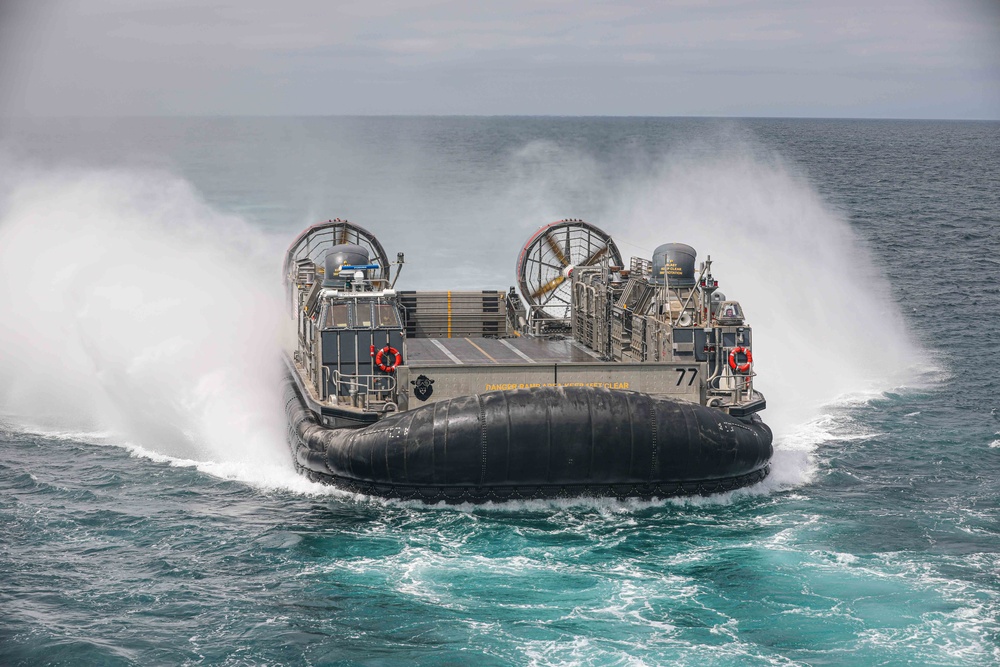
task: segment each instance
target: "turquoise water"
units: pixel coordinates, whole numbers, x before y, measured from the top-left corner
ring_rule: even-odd
[[[4,126],[0,212],[0,406],[0,664],[453,665],[991,665],[1000,662],[1000,407],[996,348],[1000,338],[1000,123],[646,119],[157,119],[9,122]],[[759,488],[693,501],[524,503],[481,507],[430,507],[351,496],[310,484],[293,473],[273,384],[283,315],[276,271],[283,248],[307,223],[346,216],[376,232],[389,252],[406,251],[406,287],[508,287],[518,249],[536,226],[563,217],[582,217],[611,232],[625,255],[647,255],[660,242],[683,241],[712,256],[724,293],[742,301],[755,328],[755,360],[777,441],[773,475]]]

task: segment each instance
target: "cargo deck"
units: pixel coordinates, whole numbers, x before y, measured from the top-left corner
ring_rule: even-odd
[[[518,337],[501,339],[477,337],[461,338],[412,338],[405,341],[408,355],[406,362],[410,366],[431,367],[448,367],[458,365],[476,366],[567,363],[592,363],[600,360],[598,355],[577,342],[570,340]]]

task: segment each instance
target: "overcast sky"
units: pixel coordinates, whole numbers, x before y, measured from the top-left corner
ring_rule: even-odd
[[[707,0],[606,2],[549,0],[456,3],[450,0],[44,0],[40,2],[0,0],[0,111],[3,115],[458,114],[789,116],[1000,119],[1000,0]]]

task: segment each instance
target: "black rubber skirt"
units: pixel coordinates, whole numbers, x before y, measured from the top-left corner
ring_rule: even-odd
[[[383,497],[453,503],[572,497],[659,498],[720,493],[755,484],[767,477],[772,449],[772,431],[756,416],[740,420],[714,409],[635,392],[586,387],[548,387],[491,392],[444,400],[405,412],[391,414],[371,426],[355,429],[331,429],[318,424],[315,415],[305,406],[291,378],[284,389],[290,441],[297,468],[310,478],[353,492]]]

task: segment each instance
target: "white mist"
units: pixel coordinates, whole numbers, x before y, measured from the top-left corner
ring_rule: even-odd
[[[618,200],[624,202],[617,216],[630,243],[648,248],[667,242],[685,242],[697,248],[699,263],[711,254],[714,275],[727,298],[741,301],[754,332],[753,347],[757,386],[766,396],[769,405],[763,416],[776,434],[773,482],[796,484],[810,476],[808,456],[841,422],[830,414],[830,405],[852,398],[868,397],[909,382],[920,354],[889,291],[884,275],[843,215],[833,210],[806,179],[782,159],[742,140],[690,146],[670,155],[651,174]]]
[[[19,419],[53,429],[104,430],[146,452],[215,467],[218,474],[259,482],[271,472],[279,477],[293,474],[284,435],[284,418],[277,392],[281,372],[277,355],[282,317],[274,250],[243,220],[214,212],[200,200],[186,183],[167,174],[111,171],[19,171],[5,183],[0,231],[0,381],[0,410]]]

